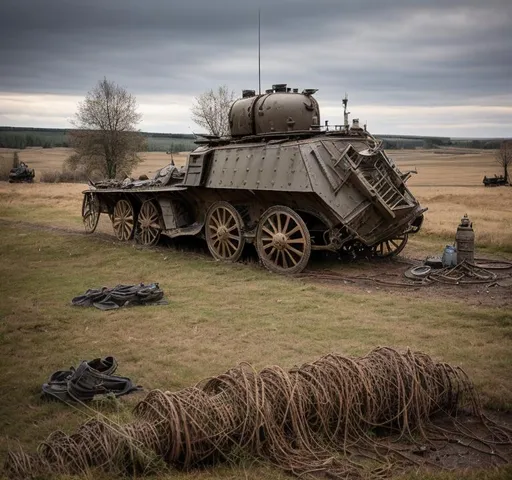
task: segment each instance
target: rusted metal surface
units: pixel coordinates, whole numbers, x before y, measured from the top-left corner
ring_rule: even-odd
[[[99,211],[110,215],[118,238],[125,240],[133,237],[140,243],[148,245],[155,244],[161,234],[171,237],[186,235],[199,235],[204,237],[213,256],[218,260],[237,261],[246,243],[254,243],[262,263],[271,270],[282,273],[297,273],[305,268],[312,250],[328,250],[355,255],[361,252],[378,256],[397,255],[405,246],[409,234],[416,233],[421,226],[424,210],[405,185],[408,176],[400,171],[382,149],[380,144],[355,119],[351,127],[345,114],[345,125],[320,129],[320,110],[311,90],[300,93],[278,84],[273,90],[261,95],[247,95],[233,104],[230,112],[231,138],[207,136],[190,156],[185,168],[166,167],[151,180],[105,186],[87,191],[89,205],[99,206]],[[124,222],[124,230],[119,230],[119,224]]]

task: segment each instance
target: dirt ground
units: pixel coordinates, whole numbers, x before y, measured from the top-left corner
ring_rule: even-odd
[[[447,300],[460,301],[470,305],[483,305],[504,307],[512,305],[512,262],[494,255],[479,259],[477,265],[482,265],[487,271],[496,275],[496,279],[481,282],[477,279],[468,278],[465,280],[479,282],[472,284],[452,284],[435,281],[410,280],[403,275],[412,267],[422,265],[427,254],[413,258],[402,256],[393,259],[352,260],[342,259],[335,269],[322,269],[322,261],[312,262],[311,267],[300,276],[310,281],[320,283],[335,289],[342,289],[350,291],[361,291],[368,294],[376,291],[385,292],[391,295],[409,296],[417,298],[428,297],[442,298]],[[486,263],[487,259],[492,261]]]
[[[486,421],[491,423],[484,424],[470,412],[460,412],[454,417],[443,415],[438,415],[433,418],[433,424],[440,429],[452,431],[457,430],[470,431],[474,439],[469,441],[467,437],[444,437],[441,432],[433,436],[434,440],[430,443],[422,445],[413,445],[402,443],[400,439],[392,436],[387,439],[390,448],[399,450],[403,455],[414,463],[433,470],[441,468],[448,470],[456,469],[460,471],[478,469],[486,469],[512,462],[512,445],[499,445],[488,443],[484,440],[492,438],[488,426],[496,427],[496,433],[500,436],[500,429],[509,434],[512,430],[512,412],[501,413],[485,412]]]

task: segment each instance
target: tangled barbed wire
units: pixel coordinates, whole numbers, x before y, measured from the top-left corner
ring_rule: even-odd
[[[242,452],[266,461],[296,475],[322,472],[337,476],[359,478],[369,462],[381,471],[400,465],[414,465],[415,460],[375,435],[378,430],[412,442],[428,442],[433,435],[470,435],[460,427],[450,431],[436,427],[430,418],[439,411],[454,416],[461,409],[469,410],[482,421],[488,432],[487,438],[472,440],[480,445],[480,451],[495,455],[491,443],[511,443],[511,431],[493,423],[482,414],[474,387],[462,369],[435,361],[426,354],[408,351],[401,353],[389,347],[380,347],[358,359],[330,353],[314,362],[287,370],[272,365],[258,372],[250,364],[241,364],[222,374],[176,392],[151,391],[134,409],[134,422],[119,426],[105,419],[86,422],[72,435],[56,432],[40,445],[36,453],[10,452],[4,470],[9,478],[28,478],[50,474],[84,474],[94,467],[113,474],[145,474],[167,465],[184,469],[234,459]]]

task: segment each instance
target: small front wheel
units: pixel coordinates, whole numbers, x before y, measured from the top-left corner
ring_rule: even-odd
[[[82,218],[84,226],[86,233],[91,234],[95,231],[98,224],[99,219],[100,215],[100,209],[99,200],[97,196],[92,192],[88,192],[84,194],[82,206]]]

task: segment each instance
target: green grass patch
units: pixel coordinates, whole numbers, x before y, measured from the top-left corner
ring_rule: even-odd
[[[38,230],[4,222],[0,245],[0,318],[0,375],[3,387],[0,391],[0,462],[18,442],[32,450],[55,429],[72,430],[93,412],[75,410],[60,404],[43,402],[39,398],[40,386],[52,372],[98,356],[115,355],[119,362],[119,374],[129,376],[148,390],[154,388],[173,390],[188,386],[208,376],[217,374],[244,360],[259,367],[272,364],[290,367],[332,352],[359,356],[380,345],[424,351],[439,360],[462,366],[474,381],[486,405],[503,408],[512,406],[511,348],[512,318],[509,312],[499,308],[468,306],[443,300],[397,296],[375,291],[371,293],[338,290],[272,274],[255,265],[224,265],[204,255],[162,249],[148,250],[99,238]],[[126,308],[109,312],[70,306],[71,299],[89,288],[157,281],[165,292],[170,305]],[[172,473],[172,478],[239,478],[244,475],[244,468],[223,467],[189,475]],[[118,406],[98,404],[98,409],[115,418],[128,419],[130,407],[142,396],[138,394],[121,399]],[[249,478],[280,478],[280,473],[261,465],[249,467]]]

